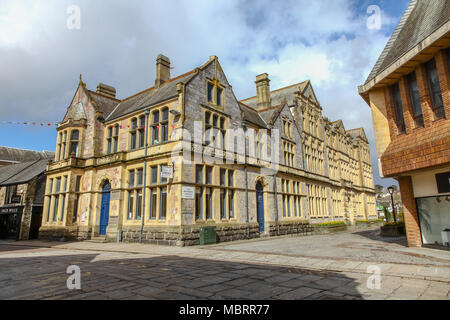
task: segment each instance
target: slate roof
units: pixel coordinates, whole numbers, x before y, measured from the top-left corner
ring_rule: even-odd
[[[45,159],[54,159],[55,155],[55,152],[47,151],[39,151],[29,150],[0,146],[0,161],[5,161],[9,162],[18,163],[28,161],[38,160]]]
[[[239,101],[239,106],[241,110],[243,116],[243,120],[244,120],[262,128],[267,128],[267,124],[256,110],[240,102]]]
[[[390,38],[372,70],[369,75],[365,83],[367,83],[390,66],[396,61],[422,41],[447,22],[450,20],[450,1],[440,0],[411,0],[409,5],[396,28]]]
[[[286,102],[290,106],[294,104],[295,93],[298,91],[303,91],[308,83],[309,81],[305,81],[274,90],[270,92],[271,96],[271,107],[261,111],[256,111],[257,105],[257,96],[251,97],[240,101],[240,103],[246,106],[259,116],[265,124],[264,128],[265,127],[272,125],[281,110],[281,108]]]
[[[143,91],[126,99],[122,100],[106,118],[105,120],[109,121],[130,113],[146,108],[146,107],[169,99],[178,96],[176,85],[180,82],[186,83],[187,82],[196,75],[195,70],[188,71],[189,72],[175,78],[171,79],[164,83],[159,87],[153,87]]]
[[[40,160],[29,162],[25,162],[17,164],[0,167],[0,186],[15,184],[25,183],[44,172],[49,161],[49,159]]]
[[[99,111],[103,113],[104,117],[108,116],[120,102],[120,100],[112,98],[90,90],[88,90],[89,94],[93,100],[96,108]]]

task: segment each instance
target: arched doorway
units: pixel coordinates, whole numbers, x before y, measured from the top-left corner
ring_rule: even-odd
[[[260,233],[264,232],[264,199],[263,186],[261,182],[262,181],[258,181],[256,185],[256,190],[257,210],[257,220],[259,225],[259,229]]]
[[[101,235],[105,235],[109,220],[109,216],[110,196],[111,186],[110,181],[106,180],[102,187],[101,210],[99,227],[100,225],[99,234]]]

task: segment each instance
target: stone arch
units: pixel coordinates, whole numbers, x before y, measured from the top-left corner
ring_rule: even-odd
[[[107,174],[104,174],[98,178],[95,187],[95,191],[100,192],[102,192],[102,189],[104,185],[108,180],[111,185],[111,188],[114,188],[114,180],[111,176]]]

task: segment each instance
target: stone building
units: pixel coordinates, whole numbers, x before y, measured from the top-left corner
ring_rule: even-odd
[[[28,162],[37,160],[50,159],[54,159],[54,152],[48,151],[38,151],[21,149],[2,146],[0,146],[0,167],[12,164],[15,164],[24,162]]]
[[[329,221],[346,221],[351,224],[357,219],[376,219],[375,196],[368,143],[363,129],[345,130],[341,121],[332,122],[322,116],[322,111],[309,80],[271,92],[267,73],[256,77],[257,96],[241,101],[237,100],[216,56],[212,56],[205,64],[178,77],[170,78],[170,59],[159,54],[157,61],[155,86],[122,100],[116,98],[116,88],[100,83],[96,91],[88,90],[81,79],[64,118],[58,126],[56,159],[47,168],[47,188],[40,237],[45,238],[85,239],[101,236],[110,241],[139,241],[178,245],[199,244],[199,229],[203,226],[216,226],[218,241],[224,241],[269,235],[310,232],[311,224]]]
[[[444,230],[450,230],[450,94],[449,90],[450,78],[450,2],[437,0],[418,1],[412,0],[366,81],[359,89],[360,94],[371,108],[375,133],[376,146],[382,176],[396,178],[399,182],[408,242],[408,246],[420,246],[424,244],[448,244],[450,233]]]
[[[43,159],[0,167],[0,239],[26,240],[37,238],[42,219],[42,213],[44,198],[46,178],[44,173],[49,160]]]

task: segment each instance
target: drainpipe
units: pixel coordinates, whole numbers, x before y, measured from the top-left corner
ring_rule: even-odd
[[[277,184],[276,177],[277,179],[277,175],[276,172],[273,176],[273,184],[275,201],[276,222],[277,230],[277,236],[280,236],[279,216],[278,205],[278,199],[277,188]]]
[[[145,118],[146,116],[145,123],[145,150],[144,161],[143,182],[143,200],[141,218],[141,224],[139,238],[139,243],[142,243],[143,233],[145,218],[145,212],[146,190],[146,182],[147,166],[148,144],[148,124],[150,111],[147,108],[145,111]]]
[[[248,182],[247,161],[247,152],[246,135],[245,133],[244,135],[244,164],[245,184],[245,195],[246,211],[247,231],[247,237],[250,238],[250,234],[249,215],[248,192]],[[247,126],[245,121],[241,123],[244,130],[244,133],[248,132],[247,131]]]

